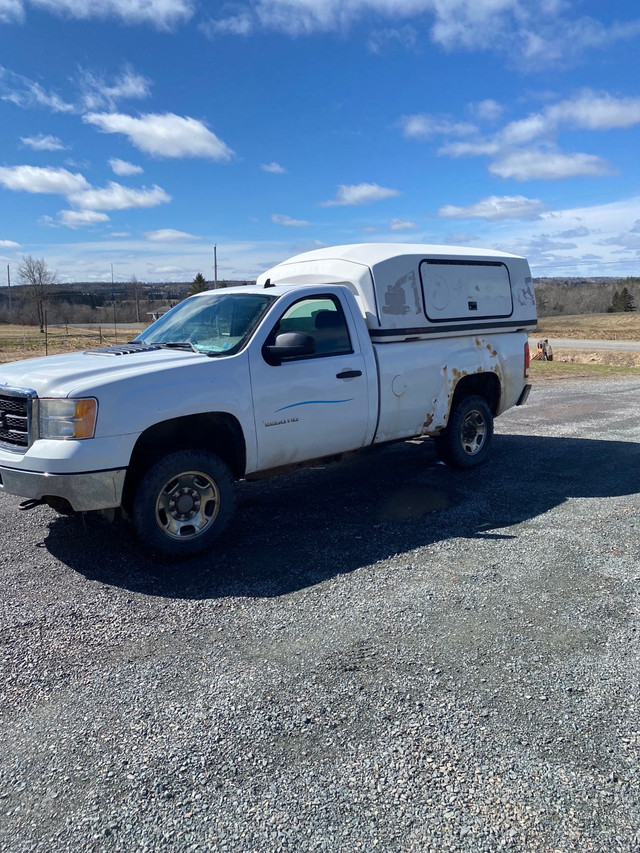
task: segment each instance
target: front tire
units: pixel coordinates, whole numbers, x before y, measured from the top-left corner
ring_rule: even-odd
[[[130,512],[132,523],[138,539],[154,551],[169,556],[190,556],[208,549],[225,529],[233,514],[234,506],[234,488],[232,475],[224,462],[213,453],[202,450],[186,450],[171,453],[158,460],[145,474],[136,488]]]
[[[460,399],[450,414],[448,426],[441,435],[434,438],[437,453],[441,460],[450,467],[460,469],[469,469],[484,462],[489,453],[493,437],[493,415],[486,400],[478,395],[471,395]]]

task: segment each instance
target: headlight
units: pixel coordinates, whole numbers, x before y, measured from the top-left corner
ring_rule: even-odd
[[[39,404],[39,437],[45,439],[79,439],[92,438],[95,431],[97,412],[97,402],[94,398],[74,399],[40,399]]]

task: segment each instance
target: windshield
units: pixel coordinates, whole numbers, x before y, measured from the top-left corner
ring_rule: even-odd
[[[230,355],[240,350],[257,325],[273,298],[264,294],[214,291],[203,296],[192,297],[180,303],[156,321],[135,339],[140,342],[187,349],[213,355]]]

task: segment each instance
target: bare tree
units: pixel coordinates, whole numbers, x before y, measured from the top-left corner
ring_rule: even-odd
[[[142,286],[134,273],[131,278],[129,285],[129,293],[135,304],[136,318],[136,322],[140,323],[140,295]]]
[[[56,273],[49,270],[44,259],[35,259],[30,255],[23,258],[18,268],[18,273],[21,283],[31,288],[31,295],[35,308],[38,323],[40,327],[40,332],[44,332],[45,312],[45,306],[49,298],[48,288],[57,282]]]

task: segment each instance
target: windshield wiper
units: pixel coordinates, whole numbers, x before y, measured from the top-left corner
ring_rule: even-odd
[[[161,347],[168,348],[172,348],[189,350],[195,352],[200,352],[191,342],[187,341],[171,341],[169,342],[158,342],[157,345]]]

